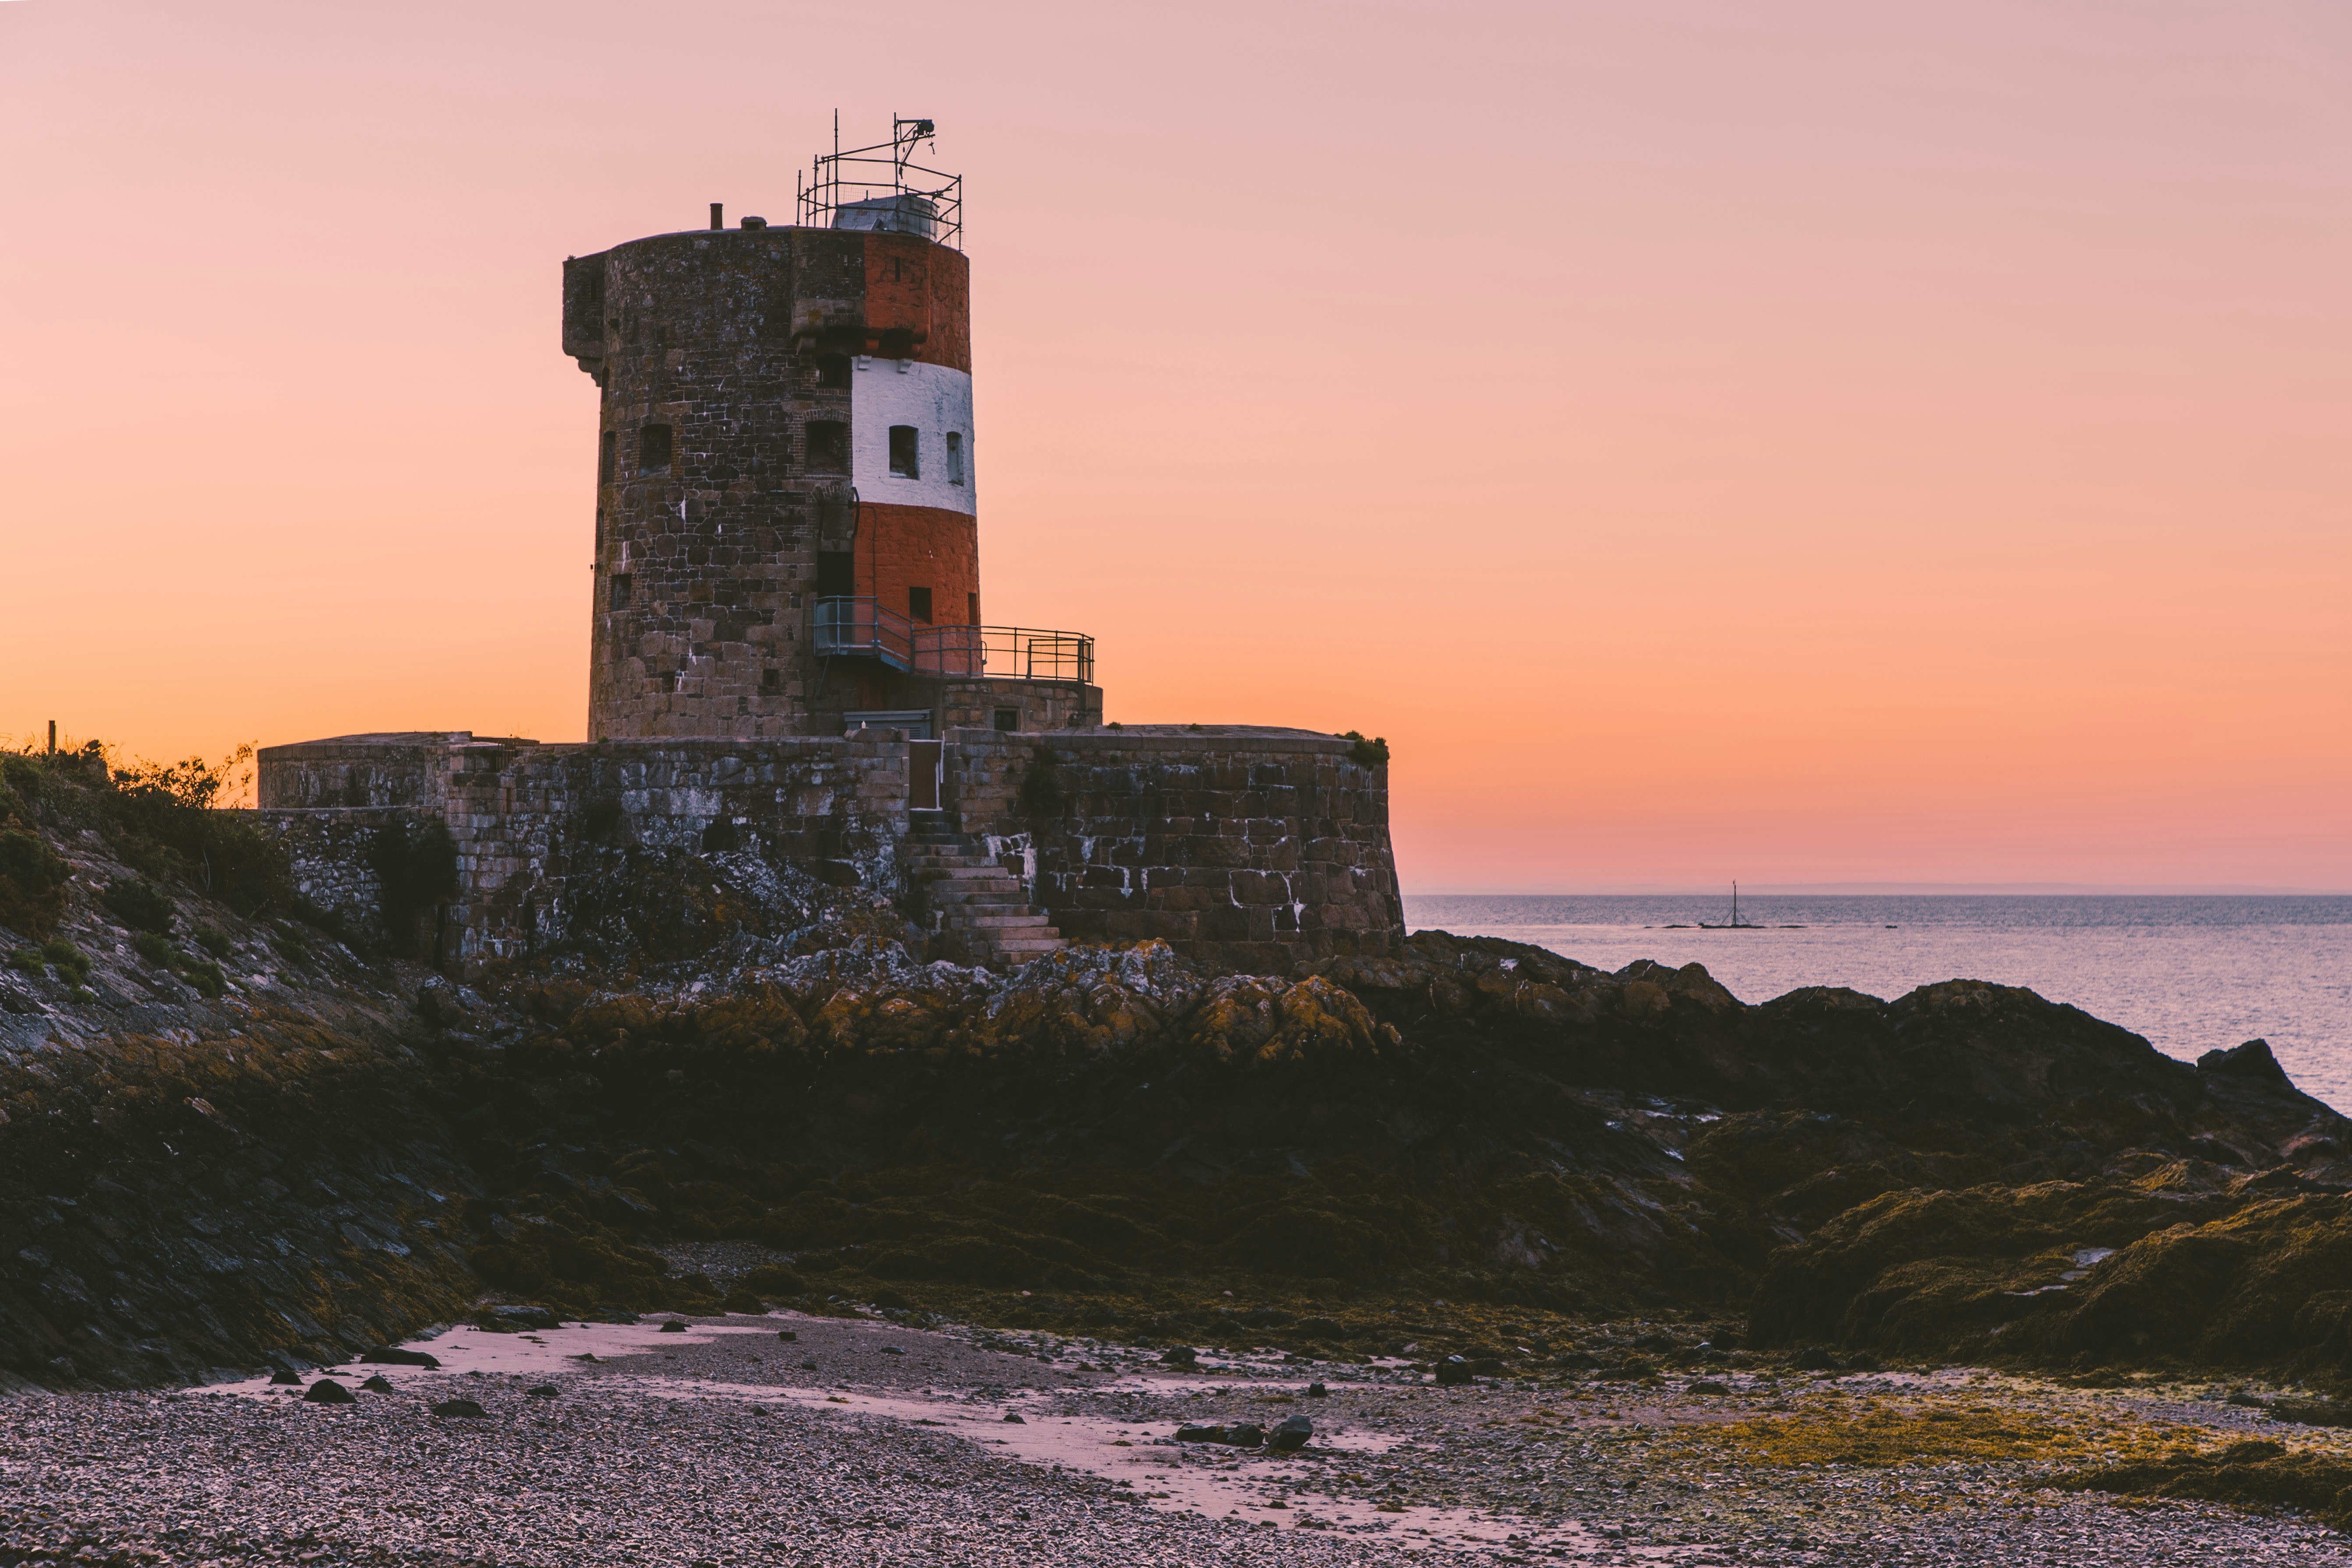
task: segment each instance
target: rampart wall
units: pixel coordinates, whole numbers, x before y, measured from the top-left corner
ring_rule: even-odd
[[[1074,942],[1162,939],[1188,956],[1222,968],[1280,974],[1299,960],[1387,951],[1403,939],[1402,908],[1388,826],[1386,768],[1351,762],[1348,742],[1308,731],[1238,726],[1108,728],[1035,736],[951,731],[945,750],[948,801],[967,833],[980,837],[1028,887],[1032,901]],[[1024,795],[1023,783],[1038,768],[1053,781]]]
[[[347,737],[261,752],[263,816],[286,838],[304,893],[358,933],[385,933],[380,832],[444,821],[457,851],[457,888],[433,913],[436,958],[467,973],[560,943],[569,930],[568,888],[608,848],[709,853],[751,847],[827,880],[901,897],[911,749],[898,731],[864,729],[842,737],[610,741],[553,745],[459,732]],[[1351,761],[1349,742],[1311,731],[1242,727],[1090,729],[1038,734],[971,727],[949,731],[941,760],[946,809],[1022,879],[1031,900],[1071,942],[1160,940],[1213,967],[1280,974],[1301,960],[1388,951],[1403,939],[1402,909],[1388,828],[1386,768]]]
[[[383,932],[382,890],[367,866],[375,830],[396,818],[445,821],[457,851],[457,888],[439,917],[448,935],[438,956],[471,974],[491,961],[521,957],[563,938],[567,881],[603,847],[702,851],[757,847],[774,860],[793,862],[830,881],[861,883],[893,898],[900,891],[900,844],[907,827],[908,745],[896,731],[863,730],[843,737],[604,742],[553,745],[451,734],[435,754],[414,737],[357,737],[266,750],[260,754],[264,816],[286,838],[306,894],[360,931]],[[348,797],[364,786],[387,797],[374,804],[296,806],[281,803]]]

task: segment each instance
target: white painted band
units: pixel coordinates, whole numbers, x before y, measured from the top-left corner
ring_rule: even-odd
[[[851,415],[851,476],[861,501],[930,507],[976,515],[971,377],[967,372],[910,361],[863,356],[853,361]],[[893,426],[914,429],[917,478],[891,472],[890,430]]]

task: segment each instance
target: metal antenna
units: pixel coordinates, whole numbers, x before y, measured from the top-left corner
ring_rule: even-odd
[[[935,151],[935,125],[930,119],[901,119],[893,112],[893,146],[897,184],[901,191],[905,190],[905,172],[918,142],[930,141]]]

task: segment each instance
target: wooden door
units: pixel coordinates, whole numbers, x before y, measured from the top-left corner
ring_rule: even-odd
[[[936,810],[940,808],[942,743],[938,741],[913,740],[909,742],[909,809],[914,810]]]

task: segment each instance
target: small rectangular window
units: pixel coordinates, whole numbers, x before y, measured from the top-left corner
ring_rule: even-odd
[[[842,473],[848,471],[848,426],[842,421],[812,420],[806,426],[808,468],[814,472]]]
[[[995,709],[992,714],[992,726],[995,731],[1009,732],[1017,731],[1019,725],[1019,714],[1016,709]]]
[[[848,388],[851,379],[850,357],[842,353],[828,353],[818,356],[816,363],[816,384],[820,389]]]
[[[950,432],[945,435],[946,467],[948,483],[961,486],[964,481],[962,438],[961,432]]]
[[[909,426],[891,426],[888,431],[888,462],[890,474],[914,479],[919,478],[917,427]]]
[[[673,456],[673,431],[670,426],[664,424],[648,424],[640,430],[639,471],[647,473],[666,470],[671,467]]]
[[[967,595],[967,624],[976,626],[980,624],[979,595],[975,592]]]
[[[609,609],[613,611],[623,611],[628,609],[631,605],[634,579],[632,574],[614,574],[610,580]]]
[[[772,667],[761,670],[761,688],[763,693],[774,693],[781,689],[781,672],[778,668]]]
[[[821,552],[817,554],[817,574],[815,592],[819,597],[840,597],[855,595],[855,556],[850,551]]]
[[[908,614],[911,620],[927,625],[932,622],[932,590],[928,587],[910,587],[908,591]]]
[[[607,430],[602,433],[599,460],[599,483],[610,483],[614,479],[615,472],[618,431]]]

